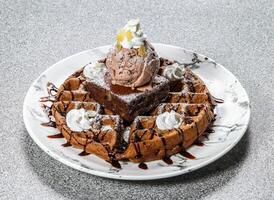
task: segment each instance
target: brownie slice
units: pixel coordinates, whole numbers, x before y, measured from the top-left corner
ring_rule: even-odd
[[[111,84],[109,75],[106,73],[104,77],[99,77],[93,80],[87,80],[87,88],[90,92],[93,99],[108,109],[119,115],[127,121],[133,121],[136,116],[144,115],[165,100],[168,96],[170,88],[169,84],[169,80],[162,76],[157,75],[152,82],[152,89],[147,91],[143,91],[133,90],[130,88]]]

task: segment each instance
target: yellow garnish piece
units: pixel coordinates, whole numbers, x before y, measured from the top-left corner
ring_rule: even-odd
[[[144,57],[146,54],[146,49],[144,45],[141,45],[138,49],[138,55]]]
[[[132,32],[128,31],[126,31],[126,34],[125,34],[128,40],[130,41],[133,37]]]
[[[116,48],[119,50],[123,49],[122,48],[121,44],[119,43],[121,42],[117,42],[116,44]]]
[[[132,33],[130,31],[126,31],[123,29],[121,29],[118,33],[116,38],[117,42],[122,42],[123,41],[125,37],[130,41],[133,37]]]
[[[124,33],[123,35],[124,31],[122,30],[120,30],[117,35],[116,38],[117,42],[122,42],[124,38]]]

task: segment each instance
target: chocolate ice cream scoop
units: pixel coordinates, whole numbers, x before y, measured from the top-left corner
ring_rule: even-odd
[[[157,54],[152,46],[146,41],[146,52],[144,56],[140,55],[139,49],[133,48],[127,49],[129,48],[123,48],[119,49],[115,47],[108,53],[106,61],[106,65],[111,77],[112,84],[121,85],[127,87],[135,88],[143,86],[151,82],[156,75],[158,71],[160,65],[160,61]]]
[[[116,39],[116,43],[114,47],[108,54],[106,60],[106,65],[111,78],[111,83],[115,85],[119,85],[127,87],[136,88],[140,90],[144,89],[144,87],[146,91],[149,87],[149,83],[153,80],[157,73],[160,66],[160,61],[157,54],[152,46],[146,39],[146,35],[142,31],[140,27],[140,23],[139,19],[132,19],[121,29],[118,32]]]

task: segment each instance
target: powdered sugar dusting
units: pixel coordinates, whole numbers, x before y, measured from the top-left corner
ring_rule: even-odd
[[[113,95],[120,96],[118,97],[127,103],[130,104],[135,100],[143,97],[148,95],[149,93],[153,93],[160,90],[161,86],[166,84],[169,82],[165,77],[157,75],[153,81],[152,84],[153,89],[149,91],[139,91],[134,93],[124,94],[117,94],[113,93]],[[108,84],[103,76],[102,76],[93,80],[89,80],[87,81],[91,81],[97,85],[107,90],[110,90],[110,87],[109,82]]]

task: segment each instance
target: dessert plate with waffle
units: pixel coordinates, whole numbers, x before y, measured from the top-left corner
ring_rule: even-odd
[[[44,151],[54,158],[67,165],[84,172],[108,178],[134,180],[147,180],[172,177],[198,169],[218,159],[236,145],[244,134],[248,126],[250,115],[250,108],[249,99],[244,89],[235,76],[222,66],[207,57],[179,47],[157,43],[150,43],[141,28],[139,19],[132,19],[118,32],[114,44],[96,48],[79,53],[60,61],[49,68],[36,79],[29,89],[24,101],[23,114],[25,125],[31,137]]]

